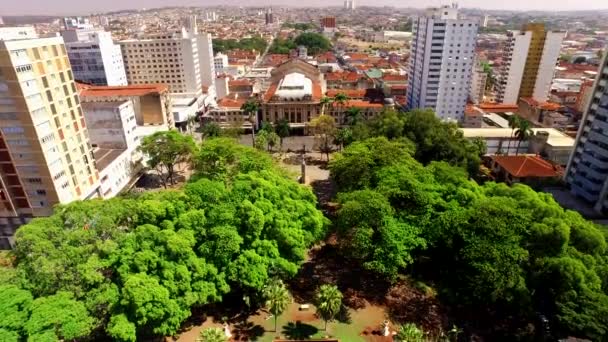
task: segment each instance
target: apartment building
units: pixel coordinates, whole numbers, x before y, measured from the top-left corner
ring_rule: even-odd
[[[608,92],[608,53],[605,53],[599,72],[594,84],[591,98],[587,104],[576,139],[575,149],[572,154],[566,171],[565,178],[570,187],[572,193],[584,199],[594,205],[595,210],[604,214],[608,213]]]
[[[484,100],[485,91],[487,82],[487,75],[484,70],[481,66],[477,65],[473,71],[472,78],[469,95],[469,98],[472,103],[477,104],[482,103]]]
[[[516,104],[519,98],[525,97],[534,99],[541,102],[547,101],[565,32],[546,31],[544,23],[531,23],[524,26],[523,31],[509,31],[503,57],[505,63],[498,78],[497,91],[497,99],[500,103],[511,104]]]
[[[413,37],[411,51],[407,92],[407,103],[409,109],[424,108],[430,108],[434,110],[439,118],[444,120],[462,122],[464,118],[466,104],[471,86],[472,71],[474,67],[474,52],[478,27],[477,20],[464,18],[459,14],[457,6],[428,9],[426,14],[413,20]]]
[[[106,32],[102,30],[82,29],[72,29],[62,31],[61,34],[64,39],[75,80],[96,85],[103,85],[116,86],[127,85],[127,79],[124,66],[120,45],[114,43],[110,32]]]
[[[17,227],[35,217],[51,215],[54,205],[98,196],[99,177],[89,142],[85,120],[65,47],[61,37],[8,40],[0,40],[0,248],[10,247],[12,236]]]
[[[168,85],[170,93],[200,95],[204,86],[207,91],[213,91],[215,79],[215,69],[211,37],[208,33],[199,33],[196,24],[196,18],[190,20],[190,25],[188,29],[182,28],[181,32],[151,35],[143,39],[120,40],[127,78],[129,84],[147,84],[158,83]]]

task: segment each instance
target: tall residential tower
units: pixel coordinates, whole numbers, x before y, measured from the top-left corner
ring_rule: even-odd
[[[92,153],[82,109],[62,37],[3,40],[0,36],[0,248],[7,248],[11,241],[11,237],[17,227],[34,217],[51,215],[54,205],[98,196],[99,177]]]
[[[127,80],[120,46],[113,43],[111,33],[102,30],[86,29],[76,29],[63,30],[61,34],[64,39],[70,61],[75,79],[79,81],[95,85],[99,85],[118,86],[127,85]]]
[[[557,31],[547,31],[543,23],[531,23],[524,26],[523,31],[509,31],[504,53],[504,65],[498,80],[497,89],[497,100],[502,103],[509,104],[517,104],[520,98],[533,98],[541,103],[547,101],[556,65],[565,33]]]
[[[608,51],[604,57],[596,80],[594,85],[593,92],[582,119],[577,136],[576,143],[567,168],[565,178],[571,189],[572,193],[583,198],[594,205],[596,211],[608,214]]]
[[[451,121],[462,121],[469,93],[474,62],[475,39],[478,31],[478,21],[461,17],[458,12],[457,6],[428,9],[426,14],[415,19],[413,23],[413,37],[410,60],[409,81],[407,92],[408,109],[423,108],[432,108],[441,119]]]

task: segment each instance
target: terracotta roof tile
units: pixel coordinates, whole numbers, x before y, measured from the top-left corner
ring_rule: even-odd
[[[521,178],[524,177],[555,177],[559,176],[561,172],[561,168],[552,164],[537,156],[522,155],[518,156],[493,156],[492,159],[493,160],[510,174],[515,177]]]

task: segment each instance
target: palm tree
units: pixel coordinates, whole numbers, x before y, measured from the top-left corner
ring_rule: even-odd
[[[325,330],[327,330],[327,322],[333,320],[338,314],[342,306],[342,301],[343,295],[335,285],[326,285],[321,286],[316,296],[316,301],[317,311],[319,315],[324,319],[325,323]]]
[[[532,131],[530,122],[526,120],[521,120],[519,123],[519,127],[515,132],[515,136],[518,140],[518,142],[516,150],[516,155],[518,155],[519,150],[521,142],[528,139],[529,137],[533,135],[533,131]]]
[[[512,115],[508,117],[508,123],[510,128],[512,129],[510,139],[509,139],[506,151],[506,155],[508,155],[510,151],[510,147],[512,138],[513,138],[514,132],[518,127],[519,129],[519,125],[522,120],[516,115]]]
[[[287,119],[284,118],[279,120],[279,121],[275,123],[275,130],[280,139],[280,147],[282,150],[283,143],[283,139],[289,136],[290,134],[290,128],[289,123]]]
[[[332,103],[332,99],[326,96],[323,96],[320,101],[321,107],[321,115],[323,115],[325,114],[326,106],[331,103]]]
[[[349,99],[347,95],[341,92],[339,93],[337,93],[334,97],[334,101],[338,106],[341,109],[341,111],[348,100]]]
[[[196,341],[199,342],[225,342],[228,340],[227,339],[224,332],[219,328],[208,328],[206,329],[201,331],[199,337]]]
[[[361,109],[356,107],[351,107],[346,110],[344,120],[344,124],[352,126],[356,125],[360,120],[361,118]]]
[[[277,330],[277,319],[280,314],[284,312],[291,301],[289,293],[282,281],[278,280],[267,286],[264,290],[264,296],[266,299],[266,306],[273,315],[274,319],[275,333]]]
[[[249,100],[241,106],[241,110],[246,113],[248,117],[248,120],[251,124],[252,144],[254,147],[255,143],[255,123],[257,119],[257,114],[260,106],[258,102],[254,100]]]

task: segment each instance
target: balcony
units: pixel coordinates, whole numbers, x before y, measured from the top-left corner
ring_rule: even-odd
[[[580,163],[576,165],[577,170],[581,172],[585,173],[591,177],[595,178],[596,179],[605,179],[607,174],[608,174],[608,170],[604,171],[601,171],[597,169],[595,169],[582,163]]]
[[[608,158],[603,158],[599,156],[597,156],[593,153],[591,152],[587,152],[583,154],[582,155],[582,160],[586,162],[588,162],[601,168],[607,168],[608,170]]]
[[[585,172],[579,170],[575,176],[576,181],[579,182],[582,187],[591,193],[599,193],[603,187],[603,183],[600,181],[595,179],[593,180],[588,177],[592,177],[588,174],[583,173]]]
[[[572,182],[570,182],[571,189],[574,194],[583,198],[589,202],[593,202],[592,203],[597,201],[599,197],[598,195],[595,195],[589,192],[585,189]]]
[[[608,150],[602,147],[596,143],[592,141],[588,141],[585,145],[586,149],[590,150],[592,152],[600,157],[608,159]]]
[[[606,136],[606,135],[593,130],[591,130],[588,135],[589,139],[595,142],[600,142],[604,144],[608,145],[608,136]]]

